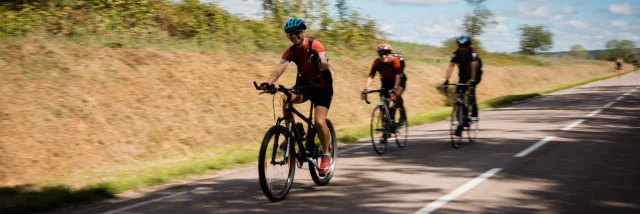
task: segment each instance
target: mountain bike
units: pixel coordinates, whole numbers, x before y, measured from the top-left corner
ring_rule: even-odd
[[[456,100],[453,106],[453,109],[450,120],[450,141],[453,148],[458,149],[463,138],[461,133],[466,131],[469,142],[473,142],[477,139],[479,127],[479,118],[473,118],[468,116],[473,103],[475,87],[462,83],[457,84],[446,84],[449,85],[453,85],[457,86],[456,90],[457,96]],[[443,89],[446,96],[447,94],[446,85]]]
[[[320,186],[328,184],[336,170],[337,156],[338,158],[336,134],[334,127],[328,118],[326,121],[330,134],[329,153],[332,159],[330,170],[326,175],[322,176],[318,172],[321,155],[323,154],[322,148],[316,135],[317,129],[313,122],[313,102],[311,105],[309,117],[306,117],[293,107],[292,94],[299,94],[304,90],[309,90],[314,88],[308,86],[288,88],[281,85],[277,88],[272,84],[259,94],[270,94],[283,93],[288,99],[287,103],[284,103],[284,107],[288,113],[276,120],[276,124],[269,129],[265,135],[262,142],[259,154],[259,179],[261,188],[265,196],[273,202],[283,200],[288,194],[293,183],[295,172],[295,166],[301,169],[305,162],[308,163],[308,167],[313,181]],[[307,129],[306,134],[303,123],[296,123],[294,115],[297,115],[301,120],[307,124]],[[256,90],[260,90],[255,81],[253,82]],[[280,139],[284,139],[283,145],[280,145]],[[298,145],[298,150],[296,151],[295,145]],[[281,125],[284,121],[285,126]]]
[[[396,121],[400,120],[400,114],[398,110],[400,110],[395,101],[391,100],[390,95],[394,90],[382,89],[374,90],[363,92],[366,103],[370,104],[367,97],[367,94],[374,93],[381,93],[381,98],[380,103],[374,107],[372,114],[370,130],[372,143],[374,151],[378,154],[381,155],[385,153],[387,149],[389,139],[394,138],[398,147],[403,148],[406,146],[408,135],[408,123],[406,118],[402,123]],[[391,106],[389,104],[393,102]]]

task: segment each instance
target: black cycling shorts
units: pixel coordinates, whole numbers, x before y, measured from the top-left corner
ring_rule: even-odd
[[[314,106],[314,107],[319,106],[323,106],[329,109],[332,101],[333,93],[333,88],[331,84],[322,87],[318,87],[311,89],[307,90],[303,90],[302,96],[303,96],[302,101],[303,103],[310,99]]]

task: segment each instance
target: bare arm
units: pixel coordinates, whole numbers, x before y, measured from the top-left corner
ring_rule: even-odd
[[[271,75],[267,81],[267,83],[272,84],[281,76],[287,67],[289,63],[290,62],[286,61],[283,60],[276,66]]]
[[[326,55],[327,54],[319,54],[320,59],[322,64],[321,65],[321,69],[324,70],[329,70],[329,66],[328,61]]]
[[[364,89],[367,90],[368,90],[368,89],[371,85],[373,81],[373,77],[372,76],[368,76],[365,83]]]
[[[446,72],[446,77],[444,78],[448,81],[450,78],[453,71],[455,65],[454,63],[450,63],[450,64]]]
[[[401,76],[400,74],[396,74],[395,77],[394,89],[398,88],[401,81]]]

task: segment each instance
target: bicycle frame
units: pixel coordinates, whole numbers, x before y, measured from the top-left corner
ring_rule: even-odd
[[[373,93],[377,92],[384,93],[381,97],[380,102],[377,106],[381,106],[384,110],[384,115],[386,119],[385,123],[388,125],[394,123],[393,119],[390,114],[389,109],[389,103],[392,101],[390,97],[390,92],[386,89],[378,89],[380,90],[375,90],[367,92],[367,94],[369,93]],[[370,103],[366,97],[366,93],[365,95],[365,100],[368,104]],[[393,127],[388,127],[386,128],[390,129]]]
[[[312,123],[313,117],[313,102],[310,103],[311,106],[309,116],[308,118],[301,113],[293,106],[293,102],[292,98],[293,96],[290,92],[284,91],[285,96],[287,96],[287,104],[286,102],[284,108],[287,112],[287,114],[277,119],[276,125],[281,125],[283,120],[289,120],[288,129],[289,137],[287,140],[287,145],[295,145],[290,143],[293,138],[298,146],[301,157],[302,160],[306,160],[316,168],[319,168],[318,164],[312,159],[318,155],[312,153],[315,148],[315,144],[316,126]],[[296,124],[294,115],[298,116],[301,119],[307,124],[307,133],[306,146],[301,142],[303,141],[302,136],[297,136],[299,132],[298,127],[294,124]],[[290,153],[291,146],[287,146],[285,153],[285,160],[288,160],[288,156]],[[272,163],[275,163],[275,156],[276,150],[273,150]]]
[[[459,105],[463,107],[463,112],[467,111],[466,112],[466,114],[462,116],[464,117],[459,119],[467,118],[472,102],[473,104],[472,99],[475,99],[474,94],[475,87],[467,85],[468,84],[457,83],[459,84],[446,84],[448,85],[459,86],[463,86],[468,87],[467,90],[463,93],[458,93],[457,88],[456,91],[457,96],[456,101],[456,105]],[[465,95],[467,99],[465,101]]]

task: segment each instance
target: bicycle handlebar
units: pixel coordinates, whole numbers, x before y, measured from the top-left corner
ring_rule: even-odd
[[[365,93],[363,92],[365,100],[366,103],[369,104],[371,103],[368,100],[368,98],[367,94],[372,93],[384,93],[382,92],[390,93],[395,90],[393,89],[388,90],[383,88],[380,89],[368,91]]]
[[[259,89],[261,88],[257,85],[256,81],[253,81],[254,86],[256,90],[260,90],[264,91],[259,94],[261,94],[265,93],[274,94],[278,92],[282,92],[286,94],[284,95],[290,96],[292,91],[295,94],[299,94],[300,90],[309,89],[315,88],[315,85],[307,86],[295,86],[290,88],[286,88],[286,87],[282,85],[278,85],[277,89],[274,84],[271,84],[264,89]]]

